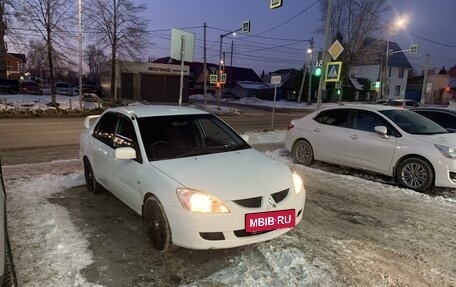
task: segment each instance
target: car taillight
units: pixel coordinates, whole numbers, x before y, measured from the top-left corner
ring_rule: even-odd
[[[293,128],[294,128],[294,126],[293,122],[290,122],[287,127],[287,130],[289,130]]]

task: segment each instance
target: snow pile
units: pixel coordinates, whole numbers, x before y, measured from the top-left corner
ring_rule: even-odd
[[[18,94],[16,95],[0,95],[0,110],[7,110],[20,108],[32,110],[45,109],[49,109],[48,105],[51,103],[51,95],[38,95]],[[69,97],[71,96],[56,95],[56,101],[59,105],[59,109],[68,110],[80,109],[82,104],[82,108],[87,109],[92,109],[98,107],[98,102],[89,102],[83,101],[80,105],[79,96]]]
[[[81,232],[73,224],[66,209],[60,206],[52,204],[47,200],[54,194],[66,189],[83,184],[83,177],[82,173],[79,160],[74,160],[73,168],[65,170],[57,163],[11,166],[4,167],[8,199],[8,224],[12,247],[14,251],[16,270],[21,285],[34,286],[42,286],[41,282],[46,282],[47,286],[97,286],[87,283],[80,273],[81,269],[93,262],[91,253],[88,248],[88,242]],[[23,171],[36,170],[31,176]],[[47,173],[36,176],[45,169]]]
[[[247,136],[248,134],[248,143],[251,144],[260,144],[269,143],[267,144],[274,143],[283,143],[285,138],[286,132],[285,130],[277,130],[273,131],[264,132],[250,133],[246,133]]]
[[[202,280],[181,286],[191,287],[198,286],[230,286],[247,287],[280,286],[286,287],[301,286],[318,286],[322,281],[329,286],[337,286],[332,279],[333,268],[328,264],[323,262],[317,257],[311,263],[305,258],[305,254],[296,248],[283,246],[276,246],[275,242],[280,242],[286,235],[270,243],[263,243],[258,245],[257,252],[248,252],[232,260],[233,262],[232,266],[221,270]]]

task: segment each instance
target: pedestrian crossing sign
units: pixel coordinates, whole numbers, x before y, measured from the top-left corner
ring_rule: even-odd
[[[327,65],[325,75],[325,81],[328,82],[336,82],[340,81],[341,70],[342,66],[342,62],[328,62]]]

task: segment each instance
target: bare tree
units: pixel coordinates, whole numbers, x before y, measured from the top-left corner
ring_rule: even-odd
[[[330,38],[333,41],[338,40],[344,46],[344,51],[339,60],[343,60],[345,75],[349,71],[349,67],[353,64],[354,61],[368,63],[372,63],[378,60],[378,50],[381,45],[378,41],[369,41],[367,40],[382,37],[386,31],[386,25],[381,16],[390,11],[390,7],[387,0],[333,0],[333,10],[330,29],[331,33]],[[327,5],[328,0],[324,0],[321,5],[321,9],[322,19],[326,19]]]
[[[92,0],[88,6],[87,14],[91,29],[96,40],[96,44],[103,49],[106,48],[110,50],[111,68],[111,98],[117,98],[115,82],[116,68],[116,63],[118,59],[131,59],[136,60],[140,58],[148,43],[147,38],[147,28],[148,20],[139,14],[146,9],[145,4],[136,4],[130,0]]]
[[[46,45],[47,60],[48,66],[51,91],[51,106],[57,106],[55,94],[56,94],[55,83],[55,61],[58,59],[68,62],[72,62],[69,58],[65,57],[65,51],[74,49],[72,43],[74,31],[69,31],[70,27],[76,27],[75,23],[76,7],[76,1],[72,0],[23,0],[16,3],[17,18],[24,28],[27,28],[34,32],[39,33]]]
[[[48,77],[47,68],[48,67],[46,43],[42,41],[33,40],[29,42],[29,46],[27,54],[27,68],[30,73],[35,77],[39,74],[40,81]]]
[[[89,77],[90,81],[95,82],[100,85],[100,76],[102,69],[105,65],[105,64],[108,60],[108,59],[105,55],[102,50],[94,45],[88,45],[84,52],[84,58],[89,67]]]

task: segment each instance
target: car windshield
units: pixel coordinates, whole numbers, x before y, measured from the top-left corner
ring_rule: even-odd
[[[401,106],[405,103],[401,101],[390,101],[385,103],[388,105],[393,106]]]
[[[391,120],[397,125],[404,131],[411,134],[422,135],[428,135],[449,133],[446,129],[429,119],[417,113],[407,110],[397,109],[399,110],[385,110],[380,112]]]
[[[206,114],[199,115],[186,115],[172,116],[150,117],[139,118],[138,122],[141,136],[149,161],[178,158],[237,150],[250,148],[250,146],[234,131],[215,116]]]

